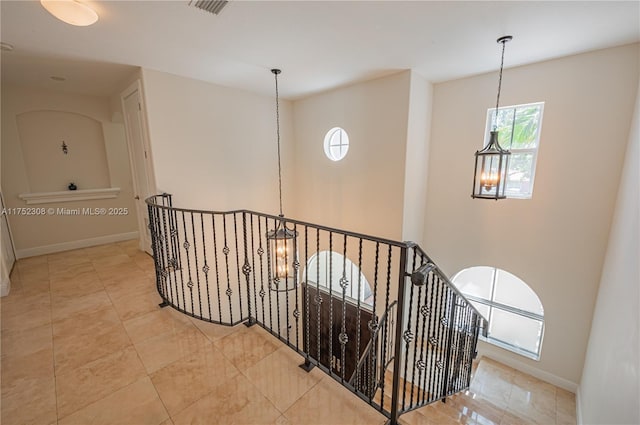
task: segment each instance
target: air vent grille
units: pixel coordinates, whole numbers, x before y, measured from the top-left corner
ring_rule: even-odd
[[[217,15],[222,11],[229,1],[227,0],[190,0],[189,5],[202,10]]]

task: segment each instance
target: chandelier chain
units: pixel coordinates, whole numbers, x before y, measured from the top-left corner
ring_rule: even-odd
[[[279,70],[271,70],[274,74],[275,78],[276,102],[276,112],[277,134],[277,142],[278,164],[279,193],[279,200],[280,216],[283,216],[282,195],[282,183],[281,160],[280,137],[280,127],[279,104],[278,76],[280,72]]]
[[[494,116],[493,131],[497,130],[497,123],[499,104],[501,91],[501,87],[503,71],[504,57],[506,41],[508,40],[501,41],[502,45],[501,66],[500,64],[499,80],[495,112]]]

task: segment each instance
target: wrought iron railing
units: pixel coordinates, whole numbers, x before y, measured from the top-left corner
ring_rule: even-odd
[[[217,212],[172,207],[172,195],[162,194],[147,199],[158,292],[166,305],[199,319],[223,325],[258,324],[304,357],[306,368],[318,367],[386,416],[395,425],[400,414],[447,397],[468,387],[479,332],[486,327],[486,321],[418,246],[267,214],[244,210]],[[285,256],[273,236],[283,227],[291,235]]]

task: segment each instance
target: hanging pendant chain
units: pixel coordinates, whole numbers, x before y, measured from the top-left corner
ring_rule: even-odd
[[[278,163],[278,167],[279,189],[279,198],[280,216],[283,217],[282,196],[282,184],[281,161],[280,138],[279,111],[279,102],[278,79],[278,73],[274,72],[275,77],[276,97],[276,111],[277,133],[277,141]]]
[[[502,41],[502,49],[501,62],[499,76],[499,82],[497,95],[495,115],[494,116],[493,131],[497,130],[497,123],[499,104],[500,99],[501,87],[503,71],[504,58],[505,48],[506,41]]]

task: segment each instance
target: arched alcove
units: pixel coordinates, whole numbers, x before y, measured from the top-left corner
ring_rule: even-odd
[[[321,290],[328,291],[330,287],[332,292],[338,296],[342,296],[343,290],[341,284],[341,280],[346,279],[346,297],[365,304],[371,306],[373,302],[373,296],[370,284],[364,275],[354,263],[339,253],[331,251],[320,251],[312,256],[308,261],[305,271],[305,280],[311,286],[319,286]]]
[[[452,279],[453,283],[489,321],[489,328],[485,340],[490,343],[533,359],[539,360],[544,334],[544,309],[542,303],[536,293],[520,278],[504,270],[489,266],[476,266],[464,269],[456,274]]]
[[[66,191],[71,181],[80,189],[110,188],[110,177],[106,152],[102,123],[90,117],[76,113],[50,110],[36,110],[22,113],[16,116],[17,124],[24,161],[31,192],[47,192]],[[66,146],[66,153],[62,146]]]

